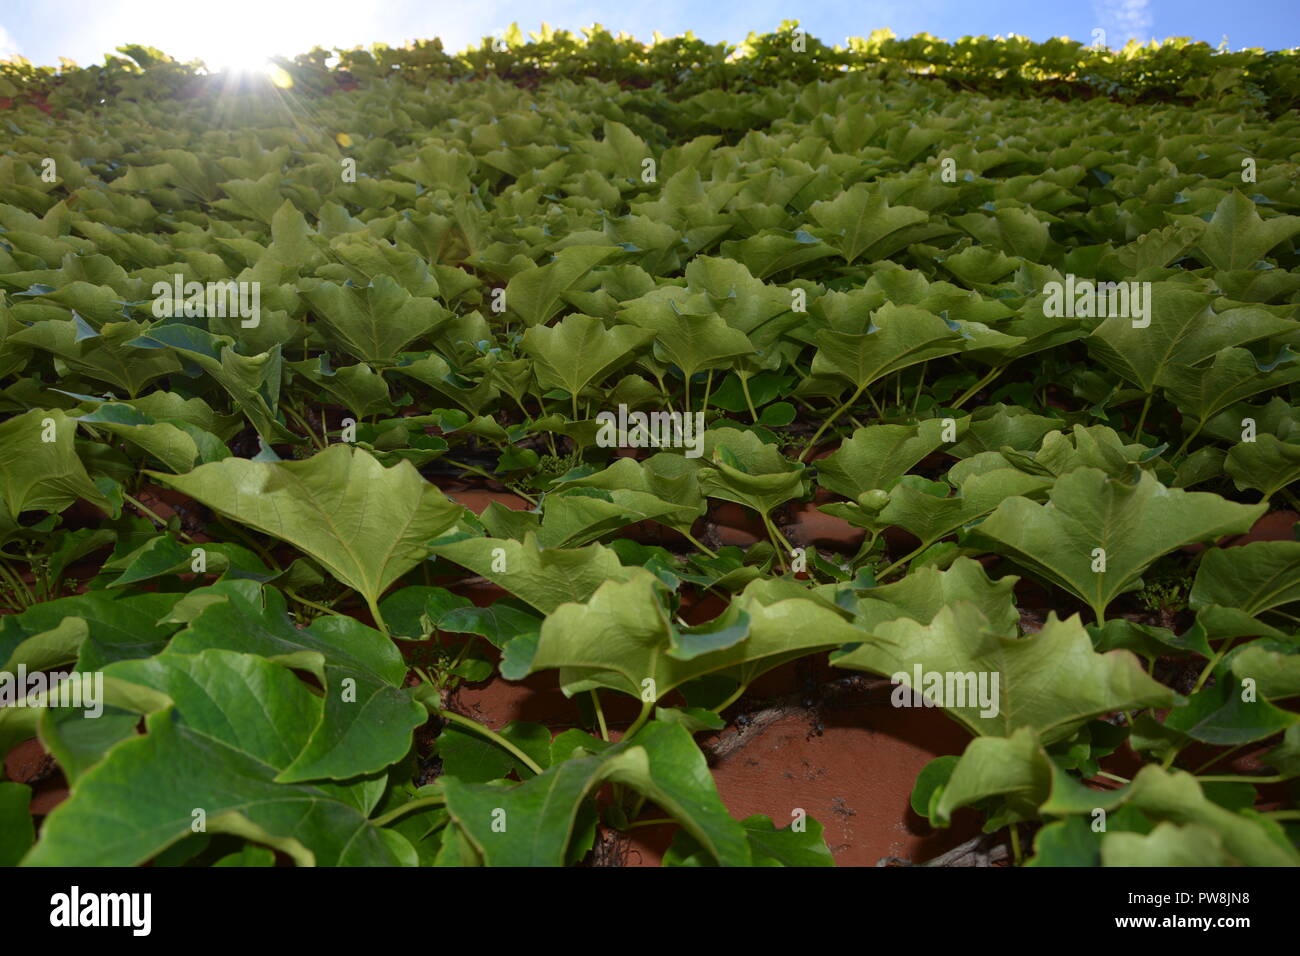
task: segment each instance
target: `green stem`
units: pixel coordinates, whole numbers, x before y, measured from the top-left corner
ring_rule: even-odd
[[[1135,442],[1140,441],[1142,434],[1145,422],[1150,406],[1153,397],[1153,393],[1147,393],[1144,400],[1136,427],[1134,437]]]
[[[720,715],[725,709],[735,703],[744,694],[748,687],[748,684],[741,683],[738,687],[735,692],[720,704],[713,708],[713,712]]]
[[[651,819],[636,821],[629,824],[625,829],[629,830],[641,827],[664,825],[677,822],[672,818],[653,818]]]
[[[1205,422],[1200,422],[1187,436],[1176,452],[1174,457],[1180,457],[1186,450],[1194,438],[1199,434]]]
[[[1112,780],[1123,784],[1127,784],[1131,783],[1131,779],[1127,778],[1101,770],[1099,770],[1097,776]]]
[[[1225,759],[1245,746],[1245,744],[1239,744],[1223,751],[1216,755],[1192,772],[1195,776],[1202,773],[1211,766]]]
[[[341,613],[327,606],[305,598],[288,588],[284,588],[285,593],[296,602],[305,606],[316,609],[324,613],[333,614],[337,614]]]
[[[890,565],[877,575],[877,580],[882,580],[922,553],[929,546],[929,542],[922,542],[922,544]]]
[[[0,562],[0,570],[8,581],[11,589],[19,603],[17,606],[24,608],[36,603],[35,597],[17,572],[13,571],[7,562]]]
[[[480,734],[505,749],[536,774],[541,775],[544,771],[534,760],[509,740],[487,727],[473,720],[451,711],[435,707],[434,710],[444,719],[463,726]]]
[[[123,491],[123,498],[142,513],[157,524],[163,529],[167,529],[167,522],[133,496]],[[192,538],[182,530],[177,531],[178,536],[190,543],[194,543]]]
[[[1003,373],[1008,366],[1003,364],[992,369],[954,401],[950,406],[954,410],[961,408],[964,403]]]
[[[711,391],[713,375],[713,370],[710,369],[707,375],[705,392],[701,411],[707,412]]]
[[[1014,861],[1014,865],[1018,866],[1022,865],[1022,852],[1019,834],[1017,825],[1014,823],[1010,825],[1010,836]]]
[[[315,447],[319,450],[324,450],[325,446],[318,437],[315,432],[307,422],[304,417],[299,414],[289,402],[285,402],[282,407],[306,432],[306,436]]]
[[[1284,782],[1288,778],[1283,774],[1272,776],[1222,775],[1196,776],[1198,783],[1237,783],[1241,782],[1261,785]]]
[[[501,481],[498,477],[479,467],[448,458],[444,456],[442,460],[451,465],[479,475],[493,481]],[[538,504],[535,498],[520,490],[516,487],[512,487],[512,491],[520,497],[526,500],[535,507]]]
[[[689,531],[680,531],[685,538],[699,550],[706,554],[709,558],[717,558],[717,554],[701,542],[691,535]]]
[[[627,740],[640,730],[643,725],[647,722],[651,714],[654,705],[654,701],[643,701],[641,712],[633,723],[627,729],[623,734],[621,740]]]
[[[607,724],[599,698],[598,693],[596,689],[591,689],[590,693],[598,724],[602,740],[608,743],[610,739]]]
[[[365,600],[377,628],[387,637],[391,638],[391,634],[381,613],[377,603],[374,599],[367,595]]]
[[[815,446],[822,435],[839,416],[856,402],[866,389],[867,385],[863,384],[856,389],[847,401],[838,406],[822,424],[810,439],[798,459],[801,463],[805,459]]]
[[[911,411],[915,414],[924,385],[928,366],[928,360],[922,363],[921,369]]]
[[[761,514],[762,521],[777,552],[778,559],[783,572],[788,570],[788,566],[785,558],[788,547],[788,542],[784,542],[784,540],[766,513]]]
[[[757,423],[758,416],[753,403],[748,386],[749,374],[737,372],[738,375],[748,410],[751,415],[752,422]]]
[[[387,825],[415,810],[430,806],[442,805],[446,803],[446,797],[442,795],[436,795],[417,799],[404,804],[381,816],[370,821],[373,826],[382,827]]]

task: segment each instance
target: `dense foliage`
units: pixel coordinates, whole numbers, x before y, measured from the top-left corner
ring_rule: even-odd
[[[912,806],[939,826],[972,805],[1034,865],[1299,864],[1300,694],[1300,540],[1262,540],[1231,546],[1292,495],[1300,475],[1296,66],[1291,54],[1215,54],[1200,44],[1094,52],[1066,42],[871,40],[795,50],[790,26],[731,51],[687,39],[642,46],[598,32],[586,46],[563,34],[447,57],[438,44],[301,57],[268,82],[224,90],[153,51],[64,74],[7,66],[0,202],[0,672],[103,674],[103,713],[34,697],[0,710],[0,754],[36,735],[68,778],[72,795],[33,830],[26,784],[0,781],[0,861],[39,864],[267,864],[273,850],[299,864],[556,865],[588,859],[599,832],[665,816],[680,824],[667,864],[829,865],[818,823],[729,816],[695,738],[720,729],[757,676],[809,654],[871,674],[997,674],[996,703],[939,701],[973,737],[963,754],[937,759],[918,779]],[[545,672],[557,679],[586,730],[515,723],[493,732],[455,710],[459,685]],[[652,447],[596,416],[631,412],[702,411],[700,447]],[[159,291],[176,283],[257,283],[260,312],[220,315]],[[441,490],[462,479],[500,482],[532,509],[467,511]],[[841,554],[800,539],[791,506],[813,501],[855,541]],[[745,549],[719,544],[710,521],[723,502],[748,510],[764,540]],[[1090,281],[1134,284],[1128,313],[1072,295]],[[640,709],[631,726],[607,721],[602,704],[624,695]],[[1223,771],[1241,749],[1259,753],[1255,772]],[[1122,754],[1139,766],[1128,778],[1101,767]]]

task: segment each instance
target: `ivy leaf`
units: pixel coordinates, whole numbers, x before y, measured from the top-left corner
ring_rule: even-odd
[[[1182,826],[1166,821],[1159,824],[1148,834],[1125,832],[1107,833],[1101,844],[1101,863],[1108,867],[1213,867],[1242,865],[1227,850],[1220,835],[1208,827],[1195,822]]]
[[[1262,364],[1249,350],[1242,348],[1227,348],[1216,354],[1212,363],[1201,367],[1172,366],[1166,371],[1164,382],[1168,396],[1198,431],[1219,412],[1258,393],[1288,385],[1300,380],[1300,362],[1295,361],[1296,356],[1285,349],[1277,360]]]
[[[600,381],[631,358],[634,351],[654,337],[652,332],[625,325],[607,329],[599,319],[574,313],[550,327],[538,325],[530,328],[524,333],[520,348],[536,361],[535,370],[540,385],[544,390],[559,387],[575,397],[590,383]]]
[[[814,231],[817,235],[836,249],[850,265],[864,252],[893,233],[908,227],[928,221],[929,217],[923,210],[907,206],[892,206],[878,191],[874,196],[872,187],[866,183],[858,183],[831,200],[812,203],[807,212],[823,229]]]
[[[392,364],[401,350],[414,340],[432,331],[451,316],[434,299],[414,296],[388,275],[376,275],[364,289],[349,288],[325,280],[306,293],[306,297],[334,340],[347,352],[364,362],[372,364]]]
[[[25,865],[126,866],[141,864],[191,832],[195,810],[203,810],[208,833],[229,833],[274,847],[303,865],[394,865],[399,861],[386,841],[357,807],[325,788],[273,782],[290,755],[306,738],[314,722],[309,715],[321,705],[290,670],[252,656],[213,651],[198,656],[113,665],[132,678],[162,683],[177,701],[148,715],[145,734],[117,744],[102,761],[81,776],[71,797],[46,816],[39,842],[24,860]]]
[[[320,718],[309,726],[310,737],[292,762],[283,764],[279,780],[289,782],[323,779],[344,780],[381,770],[399,759],[410,749],[411,732],[428,718],[423,709],[402,686],[407,668],[396,645],[382,634],[344,615],[318,617],[308,628],[297,628],[288,616],[284,599],[277,590],[246,581],[229,581],[191,592],[190,598],[199,609],[186,628],[173,638],[164,655],[197,654],[212,648],[255,654],[312,673],[324,689]]]
[[[531,266],[510,277],[505,289],[506,305],[509,310],[520,317],[527,327],[545,323],[563,307],[563,294],[577,287],[594,268],[621,253],[617,247],[571,245],[559,251],[553,261],[543,266]]]
[[[889,373],[961,350],[962,337],[940,317],[918,306],[885,304],[873,314],[870,327],[863,333],[833,330],[819,331],[816,336],[817,351],[814,356],[811,368],[813,376],[839,376],[850,382],[861,392]]]
[[[1215,315],[1209,294],[1176,283],[1156,283],[1151,286],[1149,326],[1135,327],[1131,318],[1111,316],[1100,323],[1087,341],[1090,349],[1102,362],[1146,393],[1151,393],[1171,369],[1196,365],[1212,357],[1224,348],[1239,346],[1288,331],[1293,324],[1261,308],[1236,308]]]
[[[643,461],[625,457],[616,459],[608,468],[587,476],[576,478],[561,477],[554,482],[558,491],[567,488],[587,488],[604,489],[615,495],[614,502],[621,500],[616,496],[620,491],[637,493],[651,497],[660,504],[654,520],[688,534],[696,519],[705,513],[706,505],[700,486],[698,465],[681,455],[661,451]]]
[[[605,581],[623,579],[627,574],[616,553],[598,544],[572,549],[541,548],[534,533],[527,533],[522,542],[500,538],[472,538],[430,545],[434,553],[491,580],[544,614],[549,614],[565,602],[586,600]]]
[[[713,465],[701,467],[699,471],[700,488],[706,495],[740,503],[765,515],[780,504],[806,494],[806,466],[786,460],[773,445],[765,444],[755,433],[731,428],[710,429],[705,436],[705,451]]]
[[[85,499],[111,515],[115,509],[91,478],[77,454],[75,446],[76,424],[59,409],[44,410],[37,408],[0,423],[0,493],[10,517],[16,519],[22,512],[32,510],[59,512],[78,499]]]
[[[1134,586],[1142,572],[1162,555],[1182,545],[1235,532],[1246,532],[1267,507],[1263,504],[1250,506],[1229,502],[1214,494],[1168,489],[1144,471],[1133,485],[1112,479],[1096,468],[1080,468],[1057,479],[1047,504],[1037,504],[1023,497],[1008,498],[974,531],[979,538],[991,541],[993,549],[1079,597],[1092,608],[1097,622],[1103,621],[1106,607],[1119,594]]]
[[[1050,486],[1050,480],[1008,468],[968,476],[951,497],[947,483],[931,482],[917,476],[903,476],[890,493],[888,503],[878,514],[878,524],[900,527],[916,536],[921,542],[915,553],[919,554],[939,539],[989,513],[1010,497],[1035,495]]]
[[[722,866],[745,866],[753,862],[743,827],[728,815],[716,792],[705,758],[686,730],[679,725],[652,722],[631,738],[592,756],[567,759],[525,783],[510,787],[463,783],[450,777],[443,782],[448,811],[489,866],[562,866],[582,801],[604,781],[626,784],[677,820]]]
[[[961,556],[944,572],[932,566],[919,568],[895,582],[862,590],[858,596],[853,622],[869,634],[886,621],[906,618],[928,625],[943,608],[961,601],[976,606],[987,620],[990,630],[1008,636],[1017,635],[1020,617],[1013,600],[1013,588],[1018,579],[1011,575],[992,582],[978,562]],[[832,661],[837,660],[838,654],[832,654]]]
[[[150,474],[232,519],[294,545],[325,567],[335,578],[360,593],[372,606],[389,586],[426,557],[425,543],[454,524],[462,509],[425,480],[407,461],[387,469],[363,450],[335,444],[307,460],[271,463],[232,459],[206,464],[185,475]]]
[[[1258,434],[1253,442],[1240,442],[1229,451],[1221,469],[1234,479],[1234,485],[1238,490],[1255,489],[1261,491],[1265,499],[1270,499],[1282,489],[1300,478],[1300,445],[1282,441],[1271,434]]]
[[[132,407],[121,403],[105,403],[93,412],[78,416],[76,421],[94,426],[126,440],[139,447],[175,473],[189,472],[196,464],[220,460],[230,456],[229,449],[214,435],[186,422],[160,422]]]
[[[754,866],[830,867],[835,865],[824,837],[824,829],[820,823],[810,817],[804,821],[805,829],[801,832],[793,831],[793,824],[779,830],[768,816],[758,814],[740,821],[748,839]],[[662,866],[694,867],[715,865],[711,857],[686,830],[678,830],[662,860]]]
[[[1098,655],[1077,616],[1061,621],[1052,613],[1040,632],[1017,639],[993,632],[987,618],[974,605],[960,602],[942,608],[929,624],[903,618],[875,625],[872,634],[879,639],[834,657],[834,665],[894,677],[942,707],[974,733],[985,736],[1006,736],[1023,727],[1035,728],[1046,742],[1061,738],[1082,720],[1108,712],[1174,704],[1174,693],[1148,677],[1136,657],[1123,650]],[[982,686],[989,700],[978,700],[980,688],[970,683],[957,701],[948,699],[946,689],[935,695],[928,675],[966,674],[988,683]],[[921,669],[923,686],[914,686],[917,667]]]
[[[851,499],[871,490],[890,490],[896,481],[922,460],[942,446],[943,422],[938,419],[930,419],[914,425],[876,425],[858,429],[830,455],[816,462],[818,483],[822,487]],[[958,421],[957,436],[961,437],[966,420]]]
[[[1234,188],[1219,203],[1195,246],[1209,264],[1221,271],[1249,269],[1273,248],[1282,242],[1300,233],[1300,217],[1284,215],[1271,217],[1266,220],[1259,216],[1257,205]],[[1179,220],[1190,221],[1190,217],[1174,217]]]
[[[653,574],[638,567],[625,581],[603,583],[585,604],[564,604],[545,619],[528,672],[559,668],[561,688],[569,695],[596,687],[606,687],[643,700],[647,692],[658,701],[676,687],[708,673],[723,672],[744,684],[785,660],[810,652],[866,639],[866,635],[849,625],[841,616],[803,597],[764,603],[755,595],[740,598],[733,617],[722,619],[720,646],[702,650],[703,637],[677,634],[658,595],[662,586]],[[741,611],[748,619],[748,634],[735,641],[742,620]]]
[[[279,344],[256,356],[241,355],[232,348],[233,340],[180,322],[163,322],[127,344],[142,350],[169,348],[198,366],[224,388],[266,442],[301,442],[301,438],[286,428],[276,415],[283,372],[283,360]]]
[[[1300,541],[1258,541],[1229,549],[1214,548],[1206,552],[1199,565],[1189,597],[1190,607],[1200,609],[1213,605],[1239,609],[1253,616],[1300,599]]]
[[[1243,700],[1244,693],[1240,682],[1229,679],[1226,669],[1214,686],[1205,688],[1191,695],[1184,703],[1170,711],[1163,721],[1164,727],[1194,740],[1220,746],[1235,746],[1261,740],[1283,731],[1300,721],[1300,715],[1281,710],[1264,699]],[[1258,657],[1247,657],[1245,664],[1259,663]]]
[[[148,329],[143,322],[110,322],[103,325],[94,337],[80,338],[76,321],[55,319],[36,322],[8,337],[8,341],[16,345],[27,345],[47,351],[87,378],[109,383],[134,399],[150,383],[163,376],[181,370],[181,364],[175,355],[168,353],[146,354],[129,345]]]
[[[671,302],[669,309],[660,304],[639,305],[623,310],[619,318],[654,333],[656,353],[680,367],[688,379],[701,370],[727,367],[740,357],[752,354],[756,350],[744,332],[730,326],[715,312],[679,312]]]

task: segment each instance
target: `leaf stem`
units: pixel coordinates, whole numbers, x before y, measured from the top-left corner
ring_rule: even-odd
[[[961,408],[964,403],[1002,374],[1009,365],[1004,364],[993,368],[948,406],[956,410]]]
[[[744,694],[748,687],[748,684],[742,683],[738,687],[734,693],[721,703],[712,709],[714,713],[721,715],[722,711],[736,702]]]
[[[608,743],[610,740],[607,724],[599,698],[597,689],[593,689],[589,691],[595,712],[602,740]]]
[[[370,821],[373,826],[380,827],[386,826],[403,816],[415,810],[430,806],[442,805],[446,803],[446,797],[440,794],[421,798],[413,800],[396,808],[381,816]]]
[[[698,549],[711,558],[716,558],[719,556],[716,553],[694,537],[689,531],[682,530],[681,532],[686,539]]]
[[[433,709],[445,720],[461,725],[482,735],[509,752],[536,774],[541,775],[544,771],[531,757],[506,738],[482,724],[449,710],[435,707]]]
[[[621,739],[626,740],[633,736],[636,732],[640,730],[648,720],[651,714],[654,705],[654,701],[643,701],[641,712],[633,723],[625,730]]]
[[[168,530],[168,524],[152,510],[128,493],[123,490],[123,498],[143,514],[157,524],[164,530]],[[178,536],[190,543],[194,543],[193,539],[182,530],[178,529],[177,532]]]
[[[1152,393],[1148,392],[1145,397],[1139,416],[1134,435],[1135,442],[1140,441],[1146,419],[1151,403],[1153,397]]]
[[[798,459],[801,463],[815,447],[819,439],[826,430],[847,408],[851,407],[866,390],[868,382],[857,388],[848,399],[834,410],[829,417],[824,420],[822,424],[809,440]]]

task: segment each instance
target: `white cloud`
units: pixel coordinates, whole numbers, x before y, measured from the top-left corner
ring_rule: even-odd
[[[0,59],[5,59],[21,54],[20,48],[17,42],[9,33],[2,24],[0,26]]]
[[[1149,7],[1149,0],[1093,0],[1092,11],[1100,27],[1107,32],[1107,45],[1113,48],[1122,47],[1131,37],[1142,41],[1147,40],[1154,25],[1154,18]]]

